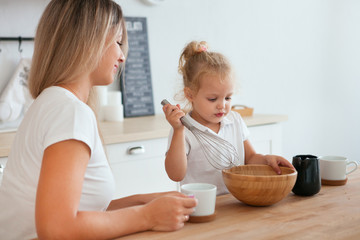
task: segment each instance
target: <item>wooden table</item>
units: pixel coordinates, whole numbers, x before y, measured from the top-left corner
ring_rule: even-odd
[[[206,223],[186,223],[183,229],[173,232],[155,232],[149,231],[126,236],[118,239],[135,239],[139,240],[144,239],[148,240],[155,239],[159,240],[188,239],[204,240],[221,239],[245,239],[249,240],[260,239],[332,239],[346,240],[351,239],[360,239],[360,170],[358,170],[348,176],[348,181],[346,185],[340,186],[323,186],[318,194],[310,197],[303,197],[295,195],[291,193],[281,201],[274,205],[267,207],[254,207],[248,206],[240,202],[230,194],[217,197],[216,210],[217,216],[214,221]]]

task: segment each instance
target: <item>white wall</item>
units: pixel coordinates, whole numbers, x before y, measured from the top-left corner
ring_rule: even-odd
[[[156,113],[161,113],[160,101],[164,98],[172,99],[180,83],[180,79],[177,73],[177,64],[180,53],[185,44],[192,40],[207,40],[212,50],[221,51],[230,59],[237,73],[239,83],[241,87],[238,94],[234,97],[234,103],[246,104],[255,108],[255,113],[275,113],[288,115],[289,120],[283,124],[283,155],[289,159],[295,154],[308,153],[319,155],[331,154],[344,155],[355,160],[360,160],[360,131],[357,126],[360,121],[360,96],[356,93],[360,88],[360,74],[358,65],[360,61],[360,29],[357,25],[360,21],[360,1],[354,0],[229,0],[168,0],[160,6],[150,6],[143,4],[141,0],[116,0],[122,7],[126,16],[146,16],[148,21],[151,65]],[[48,0],[0,0],[0,36],[33,36],[40,15]],[[17,43],[0,43],[0,88],[3,87],[15,68],[18,60]],[[24,47],[24,55],[31,55],[33,45],[29,44]]]

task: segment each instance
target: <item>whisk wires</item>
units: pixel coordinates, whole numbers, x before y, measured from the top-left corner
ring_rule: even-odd
[[[186,118],[183,117],[180,119],[184,126],[190,130],[193,134],[199,143],[208,162],[215,168],[221,170],[225,168],[230,168],[239,164],[240,160],[238,153],[234,146],[230,143],[224,139],[216,135],[206,131],[202,131],[197,128]],[[170,103],[165,99],[161,103],[163,106]]]
[[[195,127],[191,130],[199,143],[208,162],[215,168],[221,170],[226,168],[230,168],[239,164],[240,159],[237,151],[233,145],[224,139],[216,135],[209,132],[204,132],[200,130]]]

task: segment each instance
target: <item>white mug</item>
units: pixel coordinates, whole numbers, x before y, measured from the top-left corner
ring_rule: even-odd
[[[105,121],[116,122],[122,122],[124,119],[123,113],[124,115],[123,109],[123,105],[106,105],[108,106],[103,106],[104,116],[105,116],[104,119]]]
[[[198,200],[198,204],[195,209],[195,211],[189,216],[208,216],[214,214],[215,212],[216,194],[217,188],[216,186],[212,184],[202,183],[188,183],[190,184],[185,184],[181,186],[181,191],[183,194],[190,195],[194,195],[194,197]]]
[[[319,156],[320,165],[320,169],[321,179],[328,180],[345,180],[347,175],[353,172],[357,169],[358,165],[355,161],[348,161],[347,157],[337,156],[321,156],[320,158]],[[350,165],[355,165],[352,169],[348,171],[346,167]]]
[[[104,106],[108,104],[108,91],[107,86],[95,86],[96,91],[98,96],[99,105],[102,106]]]
[[[108,94],[107,105],[117,106],[122,104],[121,97],[121,92],[119,91],[108,91]]]

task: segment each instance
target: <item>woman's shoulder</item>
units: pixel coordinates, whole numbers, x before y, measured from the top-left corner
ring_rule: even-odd
[[[39,105],[45,108],[48,108],[49,113],[51,112],[54,114],[62,114],[67,113],[66,115],[77,112],[77,114],[82,113],[80,114],[91,115],[94,113],[89,106],[83,102],[78,99],[77,97],[67,90],[63,88],[53,86],[55,87],[50,87],[44,90],[35,101]]]
[[[36,99],[30,107],[27,112],[25,118],[37,122],[36,124],[51,124],[55,125],[59,124],[63,124],[71,126],[75,124],[88,124],[92,125],[96,123],[96,119],[95,115],[93,111],[89,106],[78,99],[70,92],[60,87],[51,87],[44,90]]]
[[[33,125],[33,128],[40,132],[39,136],[43,136],[44,145],[48,146],[53,143],[67,139],[85,139],[84,142],[88,143],[89,147],[93,145],[93,137],[97,132],[97,124],[95,114],[89,106],[78,99],[70,92],[65,89],[58,87],[51,87],[44,90],[37,98],[30,107],[25,116],[23,129],[29,129],[29,126]],[[33,130],[25,130],[29,132]]]

